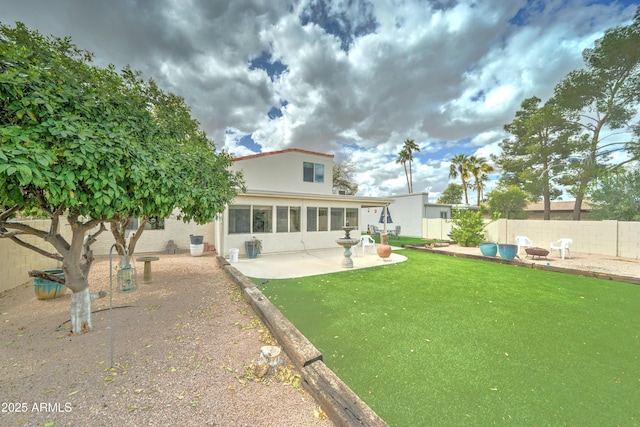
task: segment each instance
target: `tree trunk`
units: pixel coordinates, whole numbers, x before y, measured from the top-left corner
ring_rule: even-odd
[[[78,292],[74,292],[71,296],[71,304],[70,313],[72,333],[77,334],[92,330],[91,311],[91,296],[89,292],[89,288],[88,287],[83,290]]]
[[[576,197],[573,211],[572,218],[575,221],[579,221],[581,218],[581,209],[582,201],[584,196],[584,192],[580,190]]]

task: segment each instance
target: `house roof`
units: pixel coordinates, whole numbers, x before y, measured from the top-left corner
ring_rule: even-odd
[[[382,197],[359,196],[351,195],[321,194],[315,194],[275,191],[270,190],[270,191],[251,189],[247,189],[246,193],[237,193],[236,200],[245,197],[283,198],[288,199],[296,199],[333,201],[337,201],[358,203],[363,207],[379,207],[384,205],[393,204],[394,198]]]
[[[550,201],[550,211],[572,211],[576,202],[575,201]],[[539,201],[534,203],[530,203],[525,209],[525,211],[544,211],[544,201]],[[591,206],[588,201],[582,201],[581,211],[591,211]]]
[[[334,154],[328,154],[307,150],[296,148],[290,148],[286,149],[249,155],[247,156],[237,157],[232,160],[236,161],[245,160],[267,156],[274,155],[282,154],[292,152],[307,154],[311,155],[327,157],[332,159],[334,158]]]

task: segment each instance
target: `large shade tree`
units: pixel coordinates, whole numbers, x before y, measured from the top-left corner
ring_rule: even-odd
[[[47,257],[60,261],[65,274],[64,283],[72,291],[71,302],[72,333],[91,330],[91,300],[98,295],[89,291],[88,277],[93,258],[90,246],[105,228],[103,223],[135,217],[167,217],[177,208],[183,220],[204,223],[212,220],[243,187],[242,176],[230,171],[231,157],[223,152],[216,152],[213,143],[200,131],[181,98],[163,93],[153,82],[146,82],[128,68],[118,73],[113,66],[102,68],[92,65],[90,53],[76,47],[69,38],[46,37],[18,23],[13,27],[0,24],[0,236]],[[35,229],[26,223],[13,220],[17,214],[45,216],[51,220],[48,230]],[[70,230],[71,239],[64,238],[60,231],[65,221]],[[57,282],[62,279],[40,272],[35,274]],[[30,235],[47,242],[42,245],[31,244]]]
[[[606,31],[603,37],[596,42],[594,47],[583,52],[585,68],[571,72],[555,87],[554,102],[563,108],[568,117],[582,128],[582,144],[577,153],[581,161],[581,167],[572,183],[571,192],[576,198],[573,215],[573,220],[579,220],[582,202],[589,185],[607,165],[613,152],[625,148],[637,156],[640,152],[637,139],[633,140],[633,130],[640,131],[640,125],[638,121],[638,108],[640,104],[640,8],[638,8],[632,24],[613,28]]]
[[[509,132],[512,136],[503,140],[500,145],[502,150],[500,155],[493,158],[503,171],[501,182],[504,186],[516,185],[536,198],[542,198],[544,205],[544,220],[550,220],[550,201],[562,194],[558,184],[559,179],[568,171],[569,157],[574,152],[576,144],[572,138],[578,130],[576,124],[566,120],[560,109],[552,101],[540,106],[541,99],[537,97],[531,97],[521,102],[521,109],[516,112],[514,120],[504,126],[505,131]]]

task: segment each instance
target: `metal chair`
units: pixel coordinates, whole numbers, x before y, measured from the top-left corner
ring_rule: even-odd
[[[554,249],[558,250],[560,254],[562,259],[565,259],[565,253],[570,253],[570,246],[572,243],[572,239],[568,238],[562,238],[557,241],[550,244],[550,249],[551,249],[550,253],[552,253]]]

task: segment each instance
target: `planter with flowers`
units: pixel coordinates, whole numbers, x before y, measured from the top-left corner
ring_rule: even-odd
[[[253,236],[251,240],[247,241],[245,241],[245,247],[248,258],[256,258],[258,255],[262,250],[262,241],[254,236]]]

